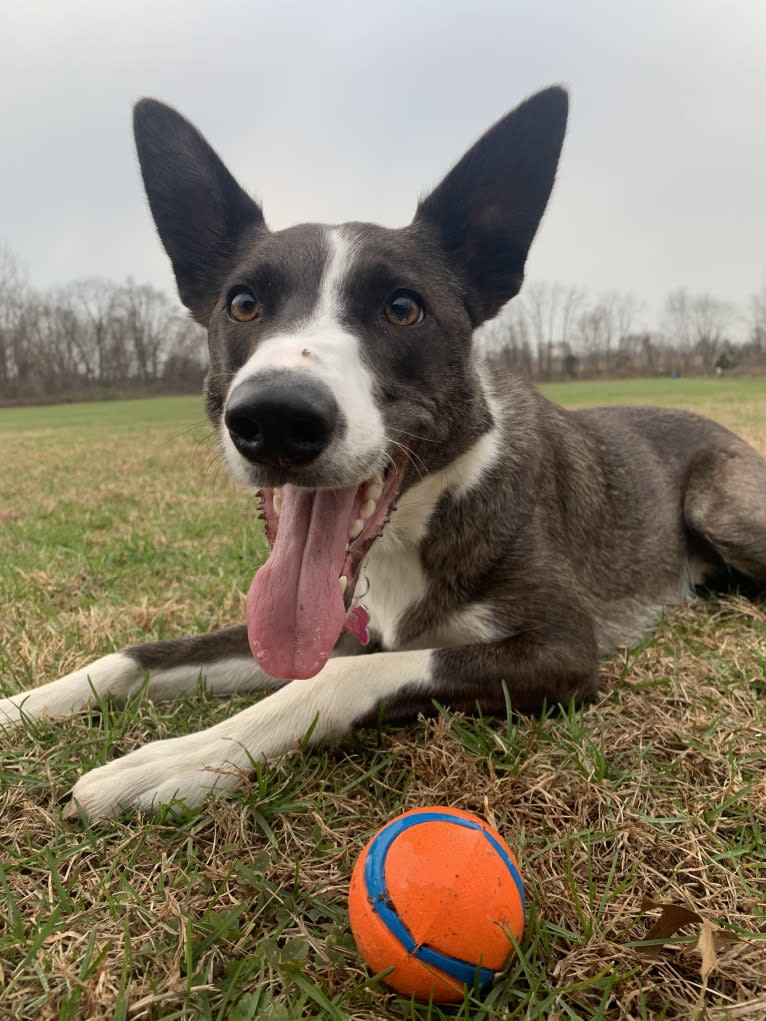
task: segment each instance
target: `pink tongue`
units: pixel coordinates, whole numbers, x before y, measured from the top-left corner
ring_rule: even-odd
[[[277,678],[294,679],[312,677],[324,666],[342,630],[345,614],[344,603],[339,591],[338,581],[345,559],[348,531],[357,490],[353,488],[334,491],[308,491],[287,485],[282,488],[282,502],[278,531],[269,559],[256,573],[247,596],[246,615],[250,647],[257,662],[266,673]]]

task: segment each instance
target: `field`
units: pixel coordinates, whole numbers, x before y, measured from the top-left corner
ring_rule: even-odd
[[[593,706],[539,719],[475,720],[443,714],[405,729],[361,732],[315,754],[293,753],[256,772],[249,787],[179,821],[131,817],[96,828],[62,821],[66,793],[82,771],[158,737],[200,728],[247,704],[246,698],[220,703],[205,693],[158,707],[137,699],[124,710],[109,705],[69,722],[28,724],[25,734],[0,734],[0,1019],[195,1019],[281,1021],[299,1019],[702,1018],[766,1018],[766,603],[730,596],[701,601],[671,615],[643,645],[603,663],[603,694]],[[0,410],[0,686],[6,694],[51,679],[122,645],[226,625],[242,618],[244,594],[265,549],[252,499],[227,483],[197,398]],[[478,811],[496,823],[519,855],[531,906],[520,951],[488,995],[449,1009],[398,1000],[366,975],[348,931],[345,897],[350,872],[363,843],[390,815],[433,802]],[[698,409],[735,429],[766,454],[766,382],[721,379],[557,385],[546,392],[561,403],[658,403]]]

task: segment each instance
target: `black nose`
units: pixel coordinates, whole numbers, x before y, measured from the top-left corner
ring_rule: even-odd
[[[232,441],[239,452],[250,461],[275,467],[299,466],[313,461],[327,447],[337,426],[338,410],[336,402],[329,388],[321,382],[290,372],[268,372],[240,383],[230,394],[226,403],[224,420]]]

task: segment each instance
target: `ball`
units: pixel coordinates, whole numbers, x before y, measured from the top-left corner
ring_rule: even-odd
[[[354,868],[349,891],[349,916],[351,929],[360,954],[375,973],[392,968],[382,979],[396,992],[415,999],[445,1003],[462,1000],[466,987],[488,987],[514,951],[510,935],[519,941],[523,932],[526,906],[523,883],[515,857],[499,833],[475,814],[452,808],[430,807],[408,811],[382,827],[365,847]]]

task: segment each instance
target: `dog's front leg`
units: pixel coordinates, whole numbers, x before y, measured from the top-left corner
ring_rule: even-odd
[[[96,706],[104,700],[121,704],[143,690],[151,701],[159,702],[195,692],[203,679],[209,692],[222,696],[245,691],[272,690],[281,684],[259,669],[250,651],[245,626],[236,626],[191,637],[153,642],[111,653],[56,680],[0,700],[0,730],[18,725],[25,719],[33,721],[42,717],[61,718]]]
[[[590,696],[595,692],[597,668],[594,647],[574,637],[564,645],[543,643],[519,636],[495,643],[435,650],[405,651],[331,660],[316,678],[291,682],[253,706],[211,728],[196,734],[155,742],[84,775],[74,787],[71,814],[82,811],[91,819],[110,817],[130,808],[149,810],[178,801],[193,809],[213,791],[230,790],[241,786],[254,762],[266,761],[297,747],[308,733],[311,743],[340,737],[356,725],[372,721],[381,714],[397,720],[432,708],[434,701],[460,709],[474,710],[477,705],[490,712],[504,707],[506,688],[514,706],[529,710],[545,701],[555,702]]]

